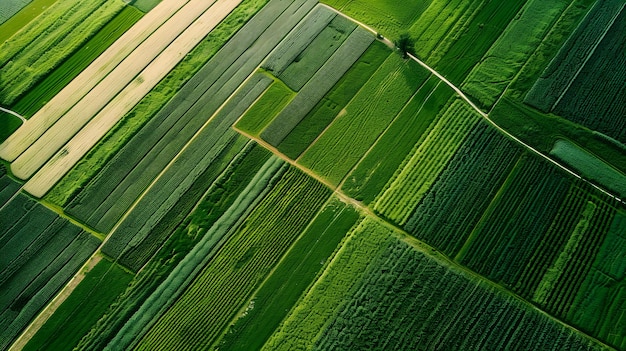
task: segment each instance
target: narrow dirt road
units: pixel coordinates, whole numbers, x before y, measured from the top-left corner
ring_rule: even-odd
[[[19,118],[23,121],[21,122],[26,122],[26,119],[22,116],[15,112],[2,107],[0,107],[0,111],[10,114]]]

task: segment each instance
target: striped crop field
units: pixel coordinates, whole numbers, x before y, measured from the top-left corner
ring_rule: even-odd
[[[623,0],[421,0],[133,0],[5,0],[0,5],[0,350],[523,350],[626,351],[626,116],[625,60],[626,4]]]

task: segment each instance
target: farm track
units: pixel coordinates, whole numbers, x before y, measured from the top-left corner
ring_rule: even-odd
[[[0,107],[0,111],[10,114],[19,118],[22,122],[26,122],[27,121],[24,117],[20,115],[16,112],[9,110],[5,108]]]

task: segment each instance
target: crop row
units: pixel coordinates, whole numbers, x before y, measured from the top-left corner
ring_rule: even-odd
[[[96,103],[95,99],[87,99],[97,113],[110,99],[108,95],[117,93],[138,73],[142,70],[167,43],[154,43],[155,39],[145,42],[159,27],[171,17],[172,13],[176,11],[188,1],[182,3],[170,1],[164,1],[156,10],[147,15],[112,45],[88,67],[30,119],[28,123],[0,146],[0,154],[5,160],[13,161],[34,143],[52,126],[97,86],[124,61],[126,68],[124,73],[131,76],[117,77],[113,75],[108,79],[118,82],[108,88],[117,87],[103,97],[101,103]],[[83,115],[82,120],[91,118],[95,113],[87,114],[90,109],[85,107],[88,103],[86,101],[78,105]],[[126,60],[133,51],[139,47],[144,49],[147,45],[151,48],[144,55],[134,54],[130,60]],[[163,30],[169,30],[166,25]],[[145,43],[142,47],[140,43]]]
[[[25,116],[32,116],[77,76],[93,61],[101,54],[135,23],[144,15],[135,8],[131,6],[126,6],[121,12],[105,25],[70,56],[57,67],[34,86],[28,90],[17,100],[12,104],[12,109]]]
[[[125,5],[122,1],[85,1],[77,3],[66,13],[53,24],[58,26],[55,30],[48,28],[40,35],[26,46],[22,47],[10,59],[0,71],[4,82],[0,92],[3,104],[12,105],[15,101],[63,62],[77,50],[91,37],[122,10]],[[12,52],[11,47],[6,50]],[[18,32],[18,36],[24,32]]]
[[[220,251],[208,264],[174,304],[155,324],[138,344],[136,349],[191,349],[210,346],[221,333],[248,297],[260,284],[301,233],[329,196],[329,190],[319,183],[300,172],[292,169],[284,174],[282,178],[241,225]],[[203,303],[198,305],[200,298]]]
[[[323,6],[316,6],[285,38],[267,58],[261,67],[274,75],[278,78],[286,68],[298,58],[305,49],[328,25],[337,15],[334,11]]]
[[[212,31],[152,90],[107,133],[52,189],[46,196],[46,200],[63,208],[87,182],[101,170],[105,163],[109,161],[162,107],[192,78],[244,24],[265,4],[268,0],[244,0]]]
[[[79,343],[79,350],[102,349],[109,343],[150,296],[166,279],[182,261],[193,250],[201,243],[208,259],[216,253],[226,240],[238,222],[244,218],[272,187],[283,172],[283,165],[275,159],[268,163],[269,152],[258,153],[264,149],[257,147],[255,151],[244,150],[238,155],[212,184],[204,184],[203,188],[209,187],[208,191],[203,191],[201,198],[194,206],[193,210],[180,223],[173,223],[174,228],[169,238],[159,247],[157,252],[139,272],[127,290],[109,308]],[[167,221],[178,221],[167,216],[158,224],[168,225]],[[196,262],[200,256],[195,256]],[[187,270],[192,266],[187,265]],[[184,283],[178,280],[178,284]],[[157,226],[155,230],[161,229]]]
[[[337,15],[304,49],[278,76],[286,84],[295,91],[299,91],[309,80],[328,60],[342,45],[342,44],[357,27],[355,23],[343,16]],[[354,47],[355,51],[358,52],[358,47]],[[359,30],[364,30],[360,27]]]
[[[340,79],[358,59],[369,46],[373,42],[374,38],[369,32],[361,28],[357,28],[350,35],[337,49],[326,62],[325,57],[321,57],[323,65],[320,69],[312,72],[312,78],[306,82],[306,83],[294,98],[276,117],[261,134],[261,137],[272,145],[277,146],[294,128],[315,106],[322,98]],[[305,51],[311,48],[310,45]],[[285,72],[289,72],[289,67]]]
[[[626,5],[622,4],[622,10],[602,40],[593,54],[582,68],[579,75],[572,81],[570,86],[556,105],[553,110],[557,114],[589,128],[601,132],[618,140],[626,144],[626,121],[623,117],[626,113],[625,87],[626,77],[626,57],[622,54],[626,49],[626,40],[622,34],[626,25]]]
[[[6,204],[17,192],[20,188],[20,184],[14,181],[6,174],[6,170],[3,165],[0,165],[0,208]]]
[[[77,271],[100,244],[99,240],[25,196],[20,194],[4,206],[0,212],[0,226],[2,234],[0,238],[0,282],[2,289],[0,300],[0,348],[5,349]]]
[[[158,29],[132,53],[82,100],[77,104],[12,163],[12,168],[15,174],[24,179],[33,174],[39,167],[43,166],[30,180],[24,188],[34,196],[41,197],[66,173],[129,111],[214,28],[238,5],[240,1],[217,0],[209,4],[192,1],[188,5],[173,15],[172,19]],[[145,67],[141,67],[141,60],[146,57],[152,58]],[[134,72],[139,75],[128,78]],[[78,111],[81,105],[85,110]],[[100,105],[101,110],[93,108]]]
[[[477,100],[481,106],[490,108],[505,91],[518,72],[541,43],[556,21],[569,5],[566,1],[552,3],[536,0],[528,0],[518,16],[513,20],[486,53],[479,63],[474,67],[462,85],[462,89]]]
[[[537,248],[543,233],[548,229],[565,197],[569,188],[569,179],[555,168],[547,167],[544,161],[524,153],[500,191],[475,228],[457,258],[463,264],[496,282],[511,286],[516,284],[522,271]]]
[[[376,200],[374,210],[396,223],[402,225],[406,224],[412,212],[457,150],[472,128],[479,121],[478,114],[461,99],[453,97],[437,118],[435,124],[425,137],[422,142],[416,145],[411,153],[407,156],[394,175],[388,182]]]
[[[624,2],[617,0],[597,1],[555,56],[528,93],[524,101],[529,104],[545,112],[550,112],[558,102],[563,94],[568,90],[574,80],[589,58],[599,46],[601,41],[624,7]]]
[[[408,232],[451,257],[456,255],[509,174],[522,151],[495,129],[484,123],[480,123],[475,126],[470,134],[427,192],[411,215],[404,228]]]
[[[331,199],[319,213],[276,267],[268,278],[254,295],[250,298],[249,307],[243,316],[236,318],[217,345],[220,350],[256,350],[260,349],[307,288],[314,282],[342,241],[346,234],[359,218],[358,211],[336,199]]]
[[[454,350],[487,349],[602,350],[602,345],[529,307],[522,301],[461,271],[440,259],[426,255],[391,229],[367,219],[353,233],[317,283],[310,289],[279,330],[264,347],[269,350],[312,349],[316,350],[335,349],[363,350],[368,349],[402,350],[409,349],[447,349]],[[357,240],[366,241],[367,245],[352,243]],[[372,247],[370,243],[379,244]]]
[[[75,347],[80,339],[107,309],[109,304],[113,303],[116,297],[123,292],[132,278],[132,275],[124,271],[121,267],[107,260],[103,259],[85,275],[84,279],[78,284],[71,294],[28,342],[23,349],[28,351],[46,349],[66,349]]]
[[[388,56],[389,52],[384,44],[376,40],[341,78],[307,114],[293,129],[283,140],[278,146],[279,150],[292,159],[296,159],[303,153],[344,108],[357,93]]]
[[[312,1],[299,0],[289,4],[276,1],[271,1],[236,34],[185,86],[166,106],[141,129],[87,185],[67,207],[68,211],[100,230],[108,231],[143,191],[179,152],[182,148],[254,70],[277,43],[314,5]],[[220,126],[223,133],[234,121],[212,119],[211,124]],[[101,221],[106,215],[107,221]]]
[[[335,184],[339,184],[344,177],[357,163],[365,154],[405,105],[426,77],[413,74],[418,64],[411,61],[405,61],[397,55],[390,55],[380,67],[354,97],[346,107],[347,112],[339,115],[333,122],[306,151],[297,162],[310,169]]]
[[[138,309],[134,312],[108,344],[107,348],[112,350],[133,348],[158,321],[162,315],[171,309],[183,294],[186,289],[193,283],[205,266],[219,257],[241,224],[248,215],[262,200],[282,175],[283,163],[280,159],[270,158],[255,175],[232,204],[180,261],[163,281],[149,295],[145,300],[141,302]]]
[[[435,76],[430,75],[379,139],[348,176],[342,186],[342,190],[350,196],[367,204],[371,203],[393,175],[402,162],[412,149],[424,139],[434,125],[434,121],[453,93],[452,89]],[[425,75],[425,70],[416,70],[415,75]],[[392,154],[388,150],[393,150]]]
[[[134,251],[145,245],[152,247],[148,252],[156,250],[167,235],[166,231],[154,230],[163,217],[174,210],[182,210],[177,204],[191,189],[198,182],[207,186],[225,169],[229,161],[222,158],[227,155],[232,156],[242,150],[244,146],[243,138],[229,128],[232,123],[258,95],[263,87],[256,84],[249,84],[251,88],[256,90],[243,93],[245,89],[240,91],[235,97],[240,93],[245,96],[241,99],[235,99],[217,114],[221,123],[211,123],[199,133],[197,137],[159,178],[146,194],[141,199],[115,231],[103,249],[109,255],[117,257],[129,250]],[[129,266],[136,269],[142,266],[150,255],[145,253],[140,255],[138,261],[130,260]],[[200,189],[200,194],[191,197],[197,197],[207,189]],[[187,206],[191,205],[197,200],[189,202]]]
[[[467,11],[457,22],[451,31],[440,41],[435,50],[428,54],[427,62],[439,72],[456,85],[460,85],[472,69],[480,60],[514,18],[526,0],[504,1],[483,1],[469,4],[476,7],[473,11]]]
[[[275,80],[272,84],[254,104],[245,113],[237,122],[235,126],[237,129],[257,137],[260,133],[293,98],[296,94],[280,80]]]

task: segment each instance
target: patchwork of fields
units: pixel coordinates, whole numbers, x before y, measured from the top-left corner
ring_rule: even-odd
[[[13,0],[0,7],[0,25],[9,35],[0,45],[0,105],[27,117],[23,124],[8,113],[0,113],[0,307],[0,350],[270,350],[385,349],[626,350],[626,152],[623,123],[625,101],[623,53],[626,5],[620,0],[415,1],[410,4],[387,0],[280,0],[139,0],[135,1]],[[405,58],[391,42],[404,33],[410,35],[412,56]]]

